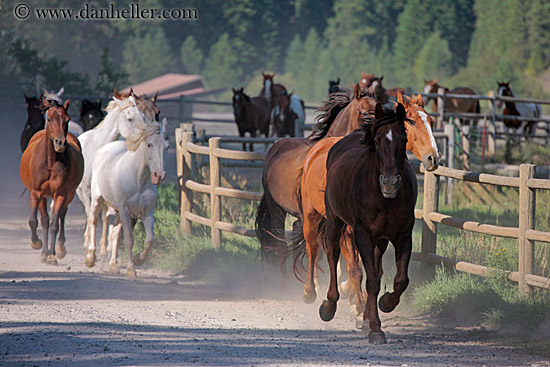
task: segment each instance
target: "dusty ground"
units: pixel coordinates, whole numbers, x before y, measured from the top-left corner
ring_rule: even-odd
[[[0,176],[0,347],[0,366],[127,366],[236,365],[251,366],[262,365],[303,366],[362,365],[383,366],[483,366],[550,366],[550,361],[509,348],[482,343],[473,339],[468,328],[441,329],[431,324],[427,318],[409,316],[403,306],[381,320],[389,343],[385,345],[369,345],[364,335],[352,327],[346,302],[342,302],[334,320],[329,323],[321,322],[317,312],[320,300],[311,305],[304,305],[300,298],[300,284],[292,284],[283,288],[270,276],[246,269],[218,284],[192,282],[183,277],[174,277],[149,269],[138,269],[138,280],[133,281],[103,273],[100,267],[89,269],[83,264],[82,238],[84,219],[81,205],[73,202],[68,213],[67,234],[68,255],[55,268],[38,262],[39,252],[32,250],[29,243],[27,196],[19,197],[22,190],[18,175],[19,150],[18,145],[19,126],[25,121],[25,110],[21,100],[4,100],[0,105],[0,118],[3,172]],[[16,110],[6,110],[9,105],[16,106]]]

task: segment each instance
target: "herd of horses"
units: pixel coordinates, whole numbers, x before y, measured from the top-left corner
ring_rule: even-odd
[[[21,180],[29,192],[31,243],[33,249],[42,250],[40,261],[57,266],[57,261],[66,255],[64,226],[68,206],[76,194],[84,205],[87,217],[84,245],[88,250],[85,260],[86,266],[93,267],[96,260],[95,231],[100,212],[103,211],[103,228],[100,245],[102,254],[107,254],[107,232],[110,217],[110,234],[108,240],[111,252],[109,267],[112,272],[120,273],[117,262],[117,248],[120,231],[124,229],[124,238],[128,259],[126,274],[133,278],[137,275],[133,266],[143,264],[153,244],[154,209],[157,195],[156,186],[165,179],[164,155],[168,145],[166,134],[166,119],[159,123],[159,110],[155,104],[157,95],[150,99],[145,96],[137,96],[132,92],[119,94],[115,88],[113,97],[106,108],[106,117],[101,110],[101,103],[83,101],[79,125],[71,121],[67,112],[70,101],[61,101],[62,89],[57,93],[51,93],[44,90],[40,98],[26,98],[28,109],[28,119],[20,138],[23,153],[20,164]],[[143,221],[146,235],[145,250],[132,258],[133,230],[137,217]],[[37,216],[38,210],[41,216],[42,234],[41,239],[37,233],[38,221]],[[52,199],[49,213],[47,199]]]
[[[285,262],[292,256],[294,274],[304,281],[303,300],[310,304],[316,299],[316,269],[321,247],[328,260],[330,280],[327,295],[319,310],[321,319],[329,322],[335,315],[337,302],[340,296],[337,265],[341,254],[346,261],[350,296],[372,343],[385,343],[378,311],[392,312],[409,283],[408,270],[412,248],[412,233],[417,192],[416,177],[407,159],[407,150],[420,160],[427,171],[437,170],[440,162],[440,154],[433,134],[434,122],[424,108],[431,99],[437,111],[437,99],[406,95],[403,88],[385,89],[382,85],[383,78],[364,73],[352,89],[341,88],[338,80],[329,82],[329,93],[319,110],[313,132],[306,138],[294,137],[295,124],[305,122],[305,108],[302,99],[274,80],[274,74],[263,73],[263,88],[257,97],[249,97],[241,88],[233,90],[233,110],[240,135],[290,136],[276,141],[267,152],[262,173],[263,194],[257,211],[255,230],[261,245],[262,258],[277,265],[285,272]],[[91,268],[96,262],[96,229],[101,215],[103,226],[100,237],[100,255],[107,255],[110,250],[109,269],[118,274],[117,254],[120,232],[123,231],[127,257],[126,275],[136,278],[135,266],[143,264],[152,248],[154,240],[154,210],[157,194],[156,186],[165,179],[164,155],[168,146],[166,135],[166,118],[160,123],[156,98],[115,91],[103,114],[101,102],[82,101],[79,123],[72,122],[67,112],[70,102],[62,100],[63,88],[56,93],[44,90],[39,98],[26,97],[28,116],[20,141],[23,153],[20,165],[21,180],[29,192],[31,248],[42,249],[41,261],[54,265],[66,255],[64,227],[68,204],[78,195],[87,215],[84,243],[87,253],[84,263]],[[395,249],[396,273],[392,290],[378,299],[382,274],[382,257],[391,241]],[[479,102],[474,99],[447,98],[445,110],[479,113]],[[540,117],[540,106],[505,101],[505,113]],[[134,226],[139,217],[145,226],[145,249],[132,257]],[[285,239],[285,222],[287,214],[297,218],[293,224],[293,239]],[[434,80],[425,82],[424,94],[433,95],[441,87]],[[499,83],[498,96],[515,96],[508,83]],[[532,125],[515,120],[504,123],[527,132]],[[476,95],[470,88],[455,88],[448,93]],[[41,215],[42,237],[37,236],[38,211]],[[362,286],[363,268],[366,274],[366,291]],[[307,256],[307,269],[301,260]]]

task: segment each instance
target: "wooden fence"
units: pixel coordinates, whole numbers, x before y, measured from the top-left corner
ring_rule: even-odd
[[[534,241],[550,243],[550,232],[535,231],[536,189],[550,190],[550,179],[534,179],[536,166],[528,164],[520,165],[520,177],[507,177],[459,170],[441,166],[435,172],[425,172],[421,164],[414,164],[417,173],[424,174],[424,197],[422,209],[415,210],[416,219],[422,221],[422,229],[421,252],[412,253],[412,260],[419,261],[428,264],[441,264],[463,272],[485,276],[491,271],[488,267],[455,260],[437,255],[437,226],[443,225],[486,235],[518,239],[519,250],[518,271],[506,271],[508,278],[518,284],[521,291],[525,293],[531,293],[531,287],[550,289],[550,279],[533,274],[534,268]],[[255,230],[221,221],[221,197],[229,197],[257,201],[261,199],[262,193],[221,187],[220,159],[263,161],[266,153],[245,152],[220,148],[221,138],[213,137],[208,140],[209,146],[196,145],[194,132],[189,129],[190,124],[183,124],[176,131],[178,181],[181,194],[180,214],[183,231],[189,235],[191,231],[191,223],[194,222],[211,227],[211,239],[213,248],[220,249],[222,242],[222,230],[250,237],[255,237]],[[519,227],[506,227],[476,222],[453,217],[438,212],[439,203],[440,177],[469,182],[519,188]],[[192,212],[194,192],[210,194],[211,212],[210,218],[200,216]],[[195,182],[196,155],[209,156],[210,174],[209,184]]]

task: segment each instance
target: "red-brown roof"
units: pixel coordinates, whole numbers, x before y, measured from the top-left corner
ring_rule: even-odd
[[[203,85],[205,84],[201,76],[199,75],[193,75],[174,73],[168,73],[158,77],[130,86],[122,90],[122,92],[128,92],[132,88],[135,93],[139,95],[144,94],[151,95],[159,91],[159,98],[164,90],[172,95],[188,94],[185,85],[198,82]],[[177,89],[181,91],[175,92],[174,89]],[[164,98],[168,98],[170,97],[162,96]],[[201,88],[193,88],[197,90]]]

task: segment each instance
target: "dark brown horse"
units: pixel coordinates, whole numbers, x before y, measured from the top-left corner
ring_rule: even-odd
[[[327,179],[325,195],[326,223],[321,225],[321,231],[326,232],[324,246],[329,264],[330,280],[327,298],[320,307],[320,316],[325,321],[331,321],[336,311],[336,304],[339,298],[336,269],[340,254],[340,240],[347,225],[351,228],[355,246],[359,252],[367,275],[367,307],[363,318],[370,321],[369,343],[385,343],[385,338],[378,315],[377,301],[382,273],[382,257],[390,240],[395,248],[397,271],[394,281],[394,292],[384,294],[379,303],[380,309],[385,312],[390,312],[396,307],[402,294],[408,286],[408,268],[412,247],[412,231],[414,223],[414,211],[417,195],[416,177],[406,158],[406,147],[407,139],[404,122],[406,115],[404,107],[399,104],[395,111],[382,109],[381,105],[376,105],[374,122],[368,122],[362,129],[345,137],[333,146],[328,155],[327,164]]]
[[[83,99],[81,103],[81,107],[79,123],[83,128],[85,132],[94,128],[103,120],[104,116],[102,109],[102,101],[96,102],[91,101],[87,99]]]
[[[77,188],[82,178],[84,167],[84,162],[80,145],[76,137],[68,132],[69,117],[66,111],[69,105],[68,99],[63,106],[44,100],[43,104],[46,114],[47,122],[46,129],[40,131],[33,136],[21,159],[20,168],[20,174],[22,182],[30,193],[29,203],[31,212],[29,220],[29,224],[31,231],[31,247],[38,250],[42,248],[41,260],[53,265],[57,265],[55,242],[59,231],[59,237],[57,251],[57,258],[63,258],[66,253],[65,244],[64,224],[68,206],[73,199]],[[38,224],[37,215],[39,209],[43,231],[42,241],[37,235],[36,229]],[[47,200],[50,196],[53,200],[52,220],[49,224]],[[48,242],[48,234],[52,235]]]
[[[539,118],[542,114],[542,110],[540,105],[533,103],[523,103],[506,101],[504,110],[503,111],[503,115],[531,117]],[[503,119],[503,123],[506,131],[510,128],[518,129],[518,134],[525,134],[534,135],[536,122],[534,121],[526,121],[507,119]],[[516,95],[509,86],[510,82],[505,83],[497,82],[499,87],[497,93],[498,97],[512,97],[517,98]],[[497,100],[496,105],[499,109],[502,105],[502,100]]]
[[[232,88],[234,94],[233,99],[233,110],[240,137],[244,137],[245,133],[248,131],[253,138],[259,133],[267,137],[269,135],[270,119],[270,106],[268,100],[261,96],[251,98],[243,92],[243,88],[236,90]],[[253,151],[253,143],[249,144],[250,151]],[[246,150],[246,146],[243,142],[243,150]]]
[[[445,111],[452,112],[480,113],[480,107],[479,100],[473,99],[465,99],[449,98],[446,96],[444,106]],[[441,86],[437,83],[437,79],[429,81],[424,80],[425,84],[423,91],[424,94],[437,94],[439,88],[444,88],[447,92],[445,93],[454,94],[475,95],[477,93],[474,90],[468,87],[457,87],[452,90]],[[432,107],[432,112],[437,112],[438,107],[437,105],[437,97],[428,97],[424,100],[426,105],[431,100],[435,101]],[[470,124],[470,120],[465,118],[463,122],[466,126]],[[476,124],[478,120],[474,120],[474,124]]]
[[[283,137],[287,135],[294,137],[295,135],[295,121],[297,117],[295,113],[291,110],[291,103],[292,93],[288,94],[279,96],[278,103],[274,108],[272,115],[272,125],[273,127],[271,135],[279,137]]]
[[[340,83],[340,79],[339,77],[336,81],[330,80],[329,81],[329,87],[328,94],[331,94],[340,91],[341,89],[339,85]]]
[[[288,94],[287,90],[282,84],[278,83],[274,83],[274,79],[275,73],[270,74],[262,72],[263,79],[263,86],[260,92],[259,96],[266,98],[269,102],[272,108],[278,104],[280,96]]]
[[[382,84],[383,76],[379,77],[375,77],[371,80],[371,84],[369,88],[369,90],[373,93],[375,98],[379,103],[384,104],[389,102],[389,99],[386,93],[386,91]]]
[[[24,94],[26,100],[28,117],[23,130],[20,137],[20,145],[22,153],[26,148],[33,135],[37,132],[43,129],[45,125],[45,121],[44,116],[40,108],[41,101],[35,97],[28,97]]]

